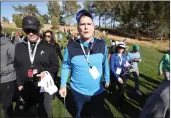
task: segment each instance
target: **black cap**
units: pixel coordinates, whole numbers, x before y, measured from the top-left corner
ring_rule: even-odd
[[[40,30],[40,22],[36,17],[32,16],[25,16],[22,21],[22,29],[23,31],[29,29],[36,30],[36,31]]]
[[[81,11],[77,12],[76,17],[77,22],[79,22],[80,18],[83,16],[87,16],[91,18],[92,20],[93,18],[90,12],[86,10],[79,10]]]

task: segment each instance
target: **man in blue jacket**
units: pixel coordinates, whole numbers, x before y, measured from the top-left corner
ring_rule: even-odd
[[[104,41],[93,38],[94,26],[92,16],[89,12],[85,10],[80,10],[76,15],[76,19],[78,23],[77,29],[81,37],[81,38],[75,41],[68,44],[65,50],[63,62],[62,66],[61,79],[60,91],[59,92],[61,96],[62,97],[66,97],[67,91],[66,87],[67,79],[69,75],[71,69],[71,83],[70,81],[71,90],[75,104],[76,104],[76,117],[80,117],[82,115],[80,115],[82,111],[83,105],[86,103],[90,103],[92,106],[88,108],[91,109],[91,116],[102,117],[103,113],[104,101],[104,97],[103,95],[104,89],[102,85],[102,77],[104,77],[105,83],[105,87],[108,88],[109,84],[109,71],[107,55],[107,47]]]

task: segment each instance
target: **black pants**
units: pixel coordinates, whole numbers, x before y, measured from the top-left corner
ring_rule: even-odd
[[[16,106],[16,110],[15,117],[51,117],[51,104],[53,96],[48,94],[49,93],[41,93],[39,92],[40,88],[38,88],[36,84],[32,82],[25,82],[24,85],[24,89],[20,92],[21,96],[25,102],[24,106],[24,110],[20,110],[19,107],[19,102]]]
[[[136,91],[139,90],[139,76],[137,72],[132,72],[133,76],[135,80],[135,89]]]
[[[122,79],[124,83],[122,84],[120,84],[116,78],[112,75],[112,74],[111,72],[110,81],[111,79],[111,83],[110,92],[111,90],[113,94],[116,93],[116,85],[118,85],[119,89],[118,91],[119,95],[118,94],[119,98],[118,96],[119,101],[118,102],[118,106],[120,106],[121,107],[123,103],[124,97],[124,91],[126,86],[126,82],[129,77],[129,75],[127,75],[121,76]]]
[[[14,91],[15,85],[15,81],[10,81],[12,82],[1,83],[0,86],[0,96],[2,107],[3,113],[4,111],[5,118],[9,118],[13,116],[13,106],[12,102]]]

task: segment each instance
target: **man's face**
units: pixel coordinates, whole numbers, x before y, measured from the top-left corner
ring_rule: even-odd
[[[94,24],[91,18],[87,16],[82,16],[80,19],[79,23],[78,24],[77,29],[80,35],[83,39],[89,39],[93,36],[94,30]]]
[[[139,51],[134,49],[133,51],[134,51],[135,53]]]
[[[23,37],[23,33],[21,32],[18,33],[19,37]]]
[[[25,32],[27,37],[30,42],[38,42],[36,41],[40,38],[39,33],[39,31],[30,29],[27,29],[23,31]]]

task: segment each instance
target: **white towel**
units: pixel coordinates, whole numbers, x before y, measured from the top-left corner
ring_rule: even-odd
[[[58,89],[54,83],[54,82],[51,75],[48,71],[44,71],[45,75],[44,78],[43,78],[38,82],[38,86],[41,87],[40,92],[40,93],[45,92],[49,93],[51,95],[58,91]]]

